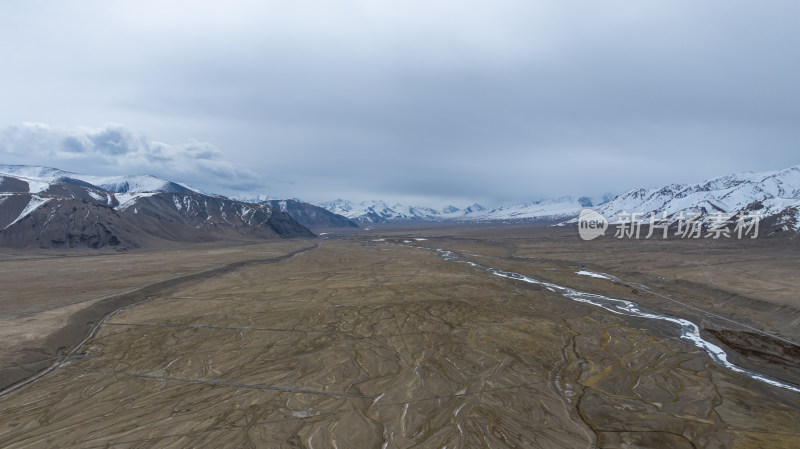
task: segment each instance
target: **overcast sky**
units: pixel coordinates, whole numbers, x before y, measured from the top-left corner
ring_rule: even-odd
[[[691,182],[732,172],[773,170],[800,164],[800,1],[502,1],[375,1],[262,1],[11,1],[0,5],[0,163],[45,165],[88,174],[152,174],[218,193],[296,197],[315,202],[337,198],[406,201],[432,205],[517,202],[568,195],[596,195],[676,182]]]

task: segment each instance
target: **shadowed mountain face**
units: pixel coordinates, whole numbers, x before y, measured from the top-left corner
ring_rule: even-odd
[[[357,228],[358,226],[355,222],[341,215],[329,211],[321,207],[307,203],[294,200],[267,200],[262,203],[267,204],[274,208],[287,213],[298,222],[304,226],[312,229],[317,228]]]
[[[313,233],[286,213],[267,204],[253,204],[204,194],[180,185],[150,177],[95,178],[105,182],[102,187],[73,176],[27,178],[18,174],[0,174],[0,246],[21,248],[30,247],[46,248],[101,247],[133,248],[154,245],[164,240],[176,242],[198,242],[231,239],[257,239],[314,237]]]

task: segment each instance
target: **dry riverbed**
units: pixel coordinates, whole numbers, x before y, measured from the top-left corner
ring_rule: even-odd
[[[655,296],[667,292],[673,299],[691,300],[681,286],[651,285],[652,293],[630,286],[659,280],[640,265],[635,273],[618,270],[618,283],[576,274],[575,260],[532,254],[535,240],[523,235],[509,241],[502,232],[491,238],[429,230],[361,233],[344,240],[324,240],[320,246],[279,261],[252,263],[152,292],[150,299],[113,315],[67,360],[42,378],[0,398],[0,447],[116,448],[160,447],[391,448],[422,447],[661,448],[796,447],[800,437],[800,394],[759,382],[714,363],[707,353],[680,338],[673,324],[629,317],[570,300],[543,288],[443,259],[438,253],[412,246],[440,247],[457,251],[465,258],[591,292],[635,300],[653,308],[732,332],[743,331]],[[796,338],[767,307],[761,307],[748,323],[789,339]],[[697,305],[727,312],[715,300],[719,287],[706,284]],[[266,246],[254,247],[252,254],[243,247],[227,261],[262,259]],[[308,241],[275,248],[273,257],[310,246]],[[736,318],[747,314],[745,302],[733,304]],[[588,262],[594,270],[604,268],[598,255]],[[777,367],[754,360],[750,368],[764,366],[781,374]],[[799,381],[792,370],[782,374],[787,381]],[[551,246],[541,245],[541,252],[555,252]],[[792,308],[784,297],[779,307]]]

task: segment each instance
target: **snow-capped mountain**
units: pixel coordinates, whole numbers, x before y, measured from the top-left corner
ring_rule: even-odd
[[[366,201],[359,203],[354,203],[347,200],[338,199],[333,201],[317,204],[321,207],[333,213],[341,215],[357,222],[366,224],[371,223],[383,223],[391,221],[412,220],[434,220],[441,216],[442,212],[426,207],[420,207],[397,204],[390,206],[386,203],[382,201]]]
[[[331,212],[344,216],[350,219],[363,224],[376,223],[383,223],[395,221],[421,221],[441,221],[461,217],[473,210],[480,211],[486,209],[477,204],[463,210],[451,205],[439,210],[430,207],[406,205],[398,203],[391,206],[383,201],[365,201],[357,204],[347,200],[337,199],[337,200],[321,203],[317,205]]]
[[[675,184],[653,189],[635,189],[625,192],[596,210],[613,223],[620,222],[620,214],[637,212],[648,218],[652,214],[659,218],[665,214],[673,223],[682,215],[687,218],[699,213],[703,222],[707,223],[719,217],[730,219],[740,213],[747,214],[760,213],[764,220],[774,231],[797,230],[800,223],[800,165],[782,170],[756,173],[747,172],[718,177],[692,184]]]
[[[666,216],[668,222],[674,225],[681,217],[685,219],[697,217],[706,225],[733,222],[738,215],[760,215],[762,224],[770,233],[800,229],[800,165],[781,170],[755,173],[745,172],[718,177],[692,184],[674,184],[658,188],[630,190],[613,198],[609,195],[596,198],[583,197],[577,198],[569,197],[518,204],[511,204],[489,209],[477,204],[461,209],[451,206],[441,210],[418,206],[396,205],[391,206],[381,201],[370,201],[356,204],[342,199],[322,204],[324,208],[364,223],[376,223],[405,220],[451,221],[465,222],[540,221],[559,221],[563,224],[576,223],[578,214],[585,208],[594,208],[612,223],[618,223],[626,214],[637,213],[645,223],[652,215],[658,218]]]
[[[390,206],[382,201],[367,201],[356,204],[349,201],[339,199],[319,205],[324,208],[362,223],[382,223],[394,221],[419,220],[430,221],[484,222],[493,221],[556,221],[576,217],[583,208],[602,203],[608,199],[600,199],[563,197],[553,200],[544,200],[526,203],[506,205],[490,209],[476,203],[462,209],[451,205],[439,210],[429,207],[398,204]]]
[[[158,192],[165,193],[183,193],[187,192],[204,193],[199,190],[180,184],[165,180],[149,175],[103,176],[95,176],[72,173],[54,168],[35,166],[11,165],[0,165],[0,174],[23,179],[29,181],[30,193],[37,193],[48,188],[55,183],[63,183],[81,185],[88,184],[96,189],[114,193],[125,193],[129,194]]]
[[[569,219],[578,215],[583,208],[591,207],[597,204],[603,204],[604,199],[594,199],[587,197],[574,198],[567,196],[551,200],[543,200],[526,203],[506,205],[489,210],[471,210],[460,219],[467,221],[553,221]]]
[[[485,207],[477,203],[474,203],[473,205],[466,207],[461,215],[465,215],[476,214],[487,210]],[[450,206],[451,209],[454,206]],[[458,212],[458,210],[455,211]]]
[[[267,204],[245,203],[218,196],[208,195],[183,185],[146,175],[109,177],[82,175],[45,167],[0,165],[0,246],[23,247],[137,247],[160,241],[206,241],[227,238],[313,237],[312,233],[287,214]]]

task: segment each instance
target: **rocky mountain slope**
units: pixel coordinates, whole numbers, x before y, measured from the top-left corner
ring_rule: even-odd
[[[288,214],[302,225],[312,229],[345,228],[357,228],[358,224],[344,216],[336,214],[321,207],[294,199],[286,200],[268,200],[261,202]]]
[[[190,187],[150,176],[128,176],[102,177],[82,175],[45,167],[0,165],[0,246],[52,248],[67,247],[112,247],[125,248],[155,245],[160,241],[195,242],[231,239],[314,237],[313,233],[286,213],[267,204],[254,204],[206,194]]]

